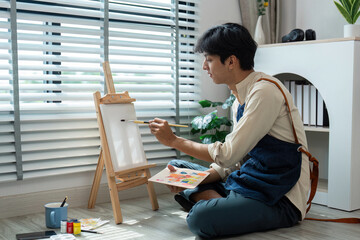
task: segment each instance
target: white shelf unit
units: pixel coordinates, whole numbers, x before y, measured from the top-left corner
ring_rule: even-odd
[[[327,155],[327,159],[320,159],[320,178],[318,190],[313,202],[322,204],[330,207],[348,211],[360,209],[360,190],[358,186],[360,182],[360,127],[357,127],[360,123],[360,67],[360,38],[344,38],[342,39],[335,39],[264,45],[259,46],[255,59],[255,70],[264,72],[271,75],[275,75],[287,73],[301,76],[312,83],[320,92],[326,104],[328,112],[330,125],[329,129],[307,128],[307,134],[310,152],[312,152],[313,144],[319,141],[312,141],[312,138],[323,137],[327,140],[320,141],[328,149],[320,149]]]
[[[304,126],[305,131],[310,132],[327,132],[328,134],[329,130],[329,127],[315,126]]]

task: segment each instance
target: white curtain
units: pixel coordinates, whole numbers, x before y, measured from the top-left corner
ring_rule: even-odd
[[[280,26],[280,0],[269,0],[269,5],[266,9],[266,12],[262,19],[263,29],[265,34],[266,42],[267,44],[280,42],[279,30]],[[250,32],[253,37],[254,35],[255,29],[258,16],[257,5],[257,0],[239,0],[240,12],[241,13],[242,25],[246,27]]]

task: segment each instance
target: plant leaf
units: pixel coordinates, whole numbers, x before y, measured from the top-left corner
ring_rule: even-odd
[[[229,131],[216,131],[215,136],[217,141],[223,142],[225,141],[225,137],[229,134]]]
[[[208,135],[204,135],[200,137],[201,142],[204,144],[210,144],[214,142],[215,142],[214,139],[214,135],[210,134],[206,134]]]
[[[232,120],[227,119],[229,118],[223,117],[222,116],[221,122],[222,120],[222,124],[228,126],[232,126]]]
[[[216,107],[224,104],[221,102],[212,102],[212,107]]]
[[[354,0],[353,3],[351,10],[351,14],[352,22],[355,23],[356,21],[356,19],[355,19],[358,12],[359,12],[360,4],[360,0]]]
[[[334,2],[336,6],[345,19],[348,23],[353,24],[352,21],[351,17],[344,7],[339,4],[340,3]]]
[[[232,123],[229,119],[225,117],[221,117],[220,120],[222,125],[231,126],[232,124]]]
[[[192,127],[195,131],[196,130],[202,129],[203,123],[203,116],[198,116],[196,117],[191,121]]]
[[[217,110],[214,111],[208,114],[203,117],[203,122],[202,129],[210,130],[209,129],[209,125],[213,120],[214,119],[217,117]]]
[[[350,13],[352,4],[349,0],[339,0],[341,4],[346,10],[349,14]]]
[[[216,129],[221,127],[221,118],[217,117],[213,119],[209,124],[208,129]]]
[[[354,23],[356,22],[360,15],[360,10],[355,16],[353,19]]]
[[[200,132],[200,131],[201,130],[192,128],[191,131],[192,134],[194,135]]]
[[[191,121],[192,127],[195,130],[210,130],[209,125],[213,120],[213,119],[217,118],[217,110],[214,111],[204,116],[198,116],[196,117]]]
[[[211,107],[215,107],[219,106],[223,104],[222,102],[213,102],[209,100],[202,100],[198,102],[203,108]]]
[[[206,108],[211,106],[212,104],[213,103],[209,100],[202,100],[198,102],[203,108]]]
[[[225,109],[226,109],[232,106],[232,105],[235,100],[235,97],[232,93],[227,100],[226,98],[224,105],[223,103],[222,108]]]
[[[205,129],[201,129],[201,132],[199,133],[204,134],[209,130]]]

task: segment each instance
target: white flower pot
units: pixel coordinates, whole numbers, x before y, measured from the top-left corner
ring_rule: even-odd
[[[360,25],[356,24],[346,24],[348,25],[344,25],[344,35],[345,39],[347,37],[360,37]]]
[[[262,16],[261,14],[258,18],[256,26],[254,35],[254,39],[257,43],[258,45],[265,44],[265,36],[262,26]]]

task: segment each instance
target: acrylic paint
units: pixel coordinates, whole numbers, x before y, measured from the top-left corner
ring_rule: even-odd
[[[81,234],[81,225],[80,221],[76,220],[73,222],[73,234],[76,235]]]
[[[67,233],[72,234],[73,232],[73,221],[71,220],[70,219],[67,223]]]
[[[61,222],[60,229],[60,233],[65,234],[63,233],[67,233],[67,220],[62,220]]]

